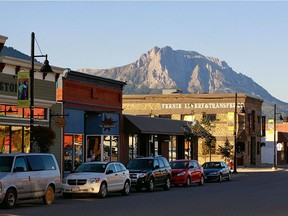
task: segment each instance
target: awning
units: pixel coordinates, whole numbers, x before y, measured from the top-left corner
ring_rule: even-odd
[[[147,134],[178,135],[184,135],[185,129],[184,131],[184,126],[187,125],[187,121],[175,120],[173,120],[165,118],[147,117],[141,116],[127,115],[123,115],[124,117],[124,129],[125,133],[136,134],[140,133]]]

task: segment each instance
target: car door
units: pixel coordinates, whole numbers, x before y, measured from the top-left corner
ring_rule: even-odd
[[[106,176],[108,188],[108,191],[113,191],[117,190],[117,182],[119,181],[119,177],[116,171],[115,167],[113,163],[112,163],[108,165],[106,171]]]
[[[153,162],[153,169],[155,184],[157,185],[161,184],[162,178],[163,178],[163,174],[160,169],[159,161],[156,159],[154,159]]]
[[[119,190],[120,190],[124,188],[124,184],[126,179],[125,169],[124,171],[119,163],[115,163],[115,165],[117,176],[118,177],[116,185],[118,186],[116,186],[118,191]]]
[[[190,173],[191,179],[192,183],[193,182],[197,181],[197,172],[195,168],[195,164],[194,166],[193,161],[189,161],[189,171],[191,174]]]
[[[222,176],[226,176],[225,177],[229,175],[229,169],[227,165],[223,162],[221,162],[222,170]]]
[[[18,198],[23,198],[30,197],[32,192],[31,177],[30,179],[31,173],[28,168],[25,157],[23,156],[19,156],[15,158],[15,161],[13,169],[14,182],[16,186],[18,195]]]

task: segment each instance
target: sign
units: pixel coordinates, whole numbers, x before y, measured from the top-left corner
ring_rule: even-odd
[[[274,119],[268,119],[268,128],[267,133],[270,134],[274,134]]]
[[[228,130],[233,131],[234,129],[234,112],[228,112],[227,116],[227,120]]]
[[[66,122],[64,118],[56,118],[55,121],[55,125],[58,127],[64,127],[66,124]]]
[[[29,76],[29,72],[19,72],[18,75],[17,89],[18,107],[25,108],[26,108],[30,107],[30,103],[29,101],[30,95],[29,91],[30,91],[29,85],[30,87]]]
[[[160,105],[162,109],[230,109],[235,108],[235,103],[164,103]],[[244,103],[237,103],[237,108],[240,108],[244,106]]]

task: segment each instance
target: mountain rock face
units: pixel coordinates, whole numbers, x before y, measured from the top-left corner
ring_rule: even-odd
[[[161,93],[163,89],[179,89],[184,93],[196,94],[201,93],[244,93],[250,96],[264,100],[263,109],[263,114],[272,117],[273,113],[273,104],[277,104],[277,110],[288,114],[288,104],[277,99],[272,96],[262,87],[255,82],[250,78],[240,73],[235,72],[225,61],[222,61],[217,58],[204,56],[194,51],[174,50],[168,46],[163,48],[155,47],[143,55],[135,62],[124,66],[107,69],[79,69],[79,71],[95,75],[128,82],[124,89],[124,94],[154,94]]]

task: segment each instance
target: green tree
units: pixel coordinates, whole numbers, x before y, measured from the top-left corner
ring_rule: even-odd
[[[35,126],[33,129],[34,140],[35,144],[37,144],[38,147],[40,152],[44,153],[48,153],[50,150],[50,146],[54,144],[54,139],[56,138],[56,134],[55,133],[50,127],[40,126]],[[35,147],[36,146],[32,147],[33,151],[35,151]]]
[[[218,150],[219,154],[221,154],[225,161],[226,163],[227,159],[229,159],[231,157],[233,149],[233,147],[230,143],[227,137],[226,138],[224,145],[225,146],[219,146]]]

